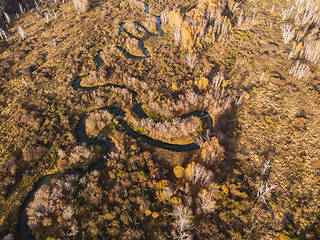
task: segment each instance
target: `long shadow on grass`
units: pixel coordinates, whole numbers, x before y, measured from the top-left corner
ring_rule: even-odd
[[[225,148],[225,159],[211,168],[214,173],[214,182],[221,186],[221,189],[216,189],[219,193],[215,197],[216,202],[215,207],[215,212],[211,215],[202,215],[197,217],[197,225],[199,226],[194,228],[194,239],[230,239],[234,237],[235,233],[239,233],[242,237],[245,233],[245,229],[249,226],[243,221],[242,217],[252,209],[241,207],[245,205],[241,201],[247,201],[230,189],[238,185],[237,191],[244,192],[248,191],[248,186],[246,186],[246,182],[240,174],[240,167],[241,162],[236,158],[236,151],[238,147],[238,136],[237,132],[238,128],[237,113],[238,107],[233,106],[217,119],[213,128],[213,135],[217,137],[221,146]]]

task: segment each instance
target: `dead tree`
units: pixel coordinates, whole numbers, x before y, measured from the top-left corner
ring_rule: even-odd
[[[269,186],[267,180],[264,184],[263,181],[262,181],[258,190],[257,195],[258,201],[260,200],[264,202],[268,210],[271,214],[274,219],[274,217],[273,212],[271,210],[269,206],[266,201],[266,197],[269,197],[270,195],[270,191],[274,189],[275,189],[276,186],[274,185]]]
[[[187,207],[181,206],[183,205],[177,205],[179,206],[175,207],[173,215],[175,217],[175,221],[173,224],[174,228],[173,236],[181,240],[186,240],[191,239],[191,235],[189,231],[191,229],[192,225],[192,211]]]

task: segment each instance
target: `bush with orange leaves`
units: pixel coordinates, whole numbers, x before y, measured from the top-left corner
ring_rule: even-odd
[[[205,0],[200,3],[193,9],[184,15],[180,11],[176,9],[169,11],[165,10],[162,15],[162,19],[165,19],[164,23],[168,22],[167,23],[172,30],[175,44],[181,44],[184,48],[190,52],[196,47],[202,47],[204,43],[210,44],[214,43],[216,40],[219,41],[223,40],[227,35],[231,28],[231,24],[228,18],[222,14],[228,9],[227,5],[224,1],[210,0]]]

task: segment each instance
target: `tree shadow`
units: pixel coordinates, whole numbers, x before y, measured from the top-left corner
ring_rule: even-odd
[[[247,215],[251,210],[251,208],[245,208],[241,206],[244,202],[249,200],[241,196],[241,194],[246,195],[242,192],[252,191],[247,182],[241,174],[240,162],[237,158],[236,153],[237,155],[239,132],[239,123],[237,118],[238,114],[238,110],[237,106],[232,106],[217,118],[213,127],[213,135],[218,138],[220,145],[224,147],[225,151],[223,161],[219,162],[213,167],[214,177],[214,181],[220,189],[214,189],[218,193],[215,197],[216,203],[216,208],[214,212],[206,216],[200,216],[199,222],[203,223],[208,222],[206,219],[210,219],[211,225],[201,224],[206,225],[204,229],[194,229],[194,239],[230,239],[234,237],[236,233],[243,237],[250,226],[242,219],[243,215]]]
[[[219,139],[219,144],[225,148],[225,158],[220,165],[220,171],[216,174],[216,178],[215,180],[221,183],[225,182],[229,177],[234,177],[232,169],[237,168],[239,163],[235,161],[235,152],[237,148],[237,134],[236,132],[238,128],[238,121],[236,120],[237,112],[237,107],[232,107],[226,111],[221,115],[217,118],[216,123],[213,128],[213,134]]]

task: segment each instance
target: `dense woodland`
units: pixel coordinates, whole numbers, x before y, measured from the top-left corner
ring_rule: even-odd
[[[24,209],[27,217],[25,222],[35,239],[318,239],[320,235],[319,155],[320,83],[320,0],[227,1],[211,0],[190,1],[170,0],[107,0],[41,0],[18,2],[0,0],[0,239],[10,240],[26,236],[21,223]],[[60,172],[59,176],[35,189],[38,182],[46,176]],[[180,147],[191,146],[181,151],[170,150],[170,146]],[[148,139],[156,140],[157,145],[153,144]],[[136,134],[130,136],[128,128]],[[80,141],[84,135],[88,141]],[[102,167],[94,167],[105,161]]]

